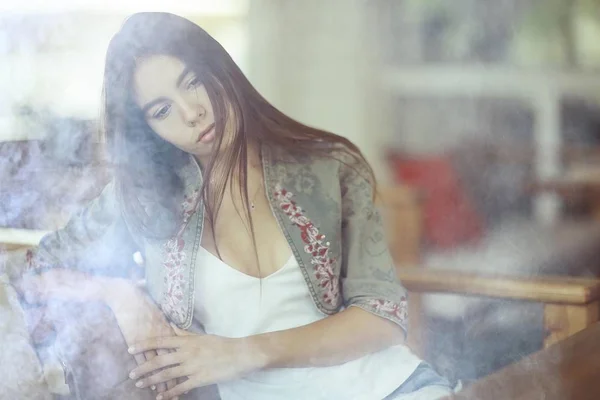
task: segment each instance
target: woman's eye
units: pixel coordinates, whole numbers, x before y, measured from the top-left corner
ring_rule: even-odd
[[[201,84],[199,79],[196,77],[189,81],[187,88],[190,90],[196,89]]]
[[[168,114],[170,109],[170,105],[166,105],[162,107],[153,115],[153,118],[160,119],[165,119]]]

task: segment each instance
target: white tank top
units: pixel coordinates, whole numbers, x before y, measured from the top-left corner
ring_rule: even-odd
[[[327,317],[315,307],[299,266],[293,256],[277,271],[261,280],[243,273],[229,266],[205,249],[200,248],[197,258],[195,317],[204,327],[206,333],[226,337],[236,338],[299,327]],[[218,385],[222,400],[274,400],[339,399],[374,400],[383,399],[401,385],[412,373],[421,361],[403,344],[336,366],[325,367],[269,369],[253,373],[243,378]]]

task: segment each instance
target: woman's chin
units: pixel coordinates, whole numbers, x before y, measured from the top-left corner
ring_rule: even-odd
[[[212,143],[209,145],[200,146],[196,145],[193,149],[188,150],[190,151],[188,152],[192,154],[203,164],[209,161],[213,154],[214,153],[212,147],[213,147]]]

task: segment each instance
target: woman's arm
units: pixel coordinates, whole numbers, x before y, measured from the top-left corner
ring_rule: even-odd
[[[342,153],[339,171],[342,217],[342,265],[340,277],[345,310],[314,323],[302,327],[249,337],[250,346],[256,346],[263,353],[268,367],[292,367],[337,365],[386,348],[395,345],[404,343],[407,327],[407,310],[406,291],[397,279],[395,266],[389,251],[382,220],[373,200],[373,182],[369,178],[368,165]]]
[[[341,364],[404,342],[404,332],[399,326],[386,319],[374,315],[357,307],[351,307],[343,311],[319,321],[297,328],[257,335],[246,338],[250,347],[265,361],[264,368],[301,367],[321,367]]]
[[[145,291],[135,283],[127,279],[119,278],[96,276],[78,271],[61,268],[55,268],[37,275],[28,275],[16,281],[13,285],[21,293],[25,296],[25,300],[31,303],[44,303],[51,300],[85,302],[99,302],[105,304],[113,313],[121,329],[123,335],[128,345],[150,338],[169,336],[174,334],[168,322],[163,314]]]
[[[185,382],[162,394],[161,399],[167,400],[193,389],[220,382],[232,380],[263,369],[281,367],[318,367],[338,365],[403,342],[403,330],[397,324],[356,307],[352,307],[334,315],[302,327],[236,339],[222,337],[211,335],[196,335],[174,328],[178,336],[151,339],[136,344],[129,349],[130,353],[134,354],[153,349],[177,349],[175,353],[159,356],[133,370],[129,377],[137,380],[141,377],[149,376],[138,380],[138,387],[148,387],[171,379],[188,378]]]
[[[152,338],[159,337],[173,336],[174,332],[162,312],[146,292],[140,288],[127,281],[118,279],[112,279],[113,283],[111,290],[106,292],[104,296],[104,302],[110,308],[114,315],[125,339],[129,346],[140,341]]]
[[[407,292],[398,279],[396,267],[389,250],[389,244],[381,215],[374,203],[374,182],[370,179],[368,166],[365,162],[354,159],[343,154],[340,158],[346,161],[340,163],[339,173],[342,213],[342,262],[340,275],[341,289],[345,308],[355,307],[395,323],[404,332],[405,338],[408,328],[408,311]]]
[[[11,280],[19,279],[23,274],[38,274],[56,268],[65,268],[105,275],[127,277],[127,267],[133,266],[132,254],[137,251],[136,246],[122,217],[114,191],[114,185],[111,181],[103,190],[102,193],[79,212],[71,216],[65,227],[45,235],[40,241],[38,246],[6,252],[0,255],[0,273],[6,273]]]
[[[44,303],[51,300],[102,303],[111,310],[127,345],[151,338],[174,335],[173,331],[160,310],[142,288],[140,284],[127,279],[110,277],[97,276],[70,269],[54,268],[39,274],[27,274],[22,278],[15,281],[13,285],[25,298],[29,303]],[[158,355],[168,354],[168,350],[159,349],[134,356],[138,365],[144,364]],[[157,385],[158,392],[162,392],[175,386],[177,381],[171,380],[165,384],[161,383]]]

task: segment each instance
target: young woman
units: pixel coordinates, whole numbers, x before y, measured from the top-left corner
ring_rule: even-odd
[[[40,246],[26,256],[27,273],[52,278],[56,286],[37,287],[36,291],[55,296],[101,299],[111,306],[138,365],[129,375],[139,388],[157,388],[157,399],[169,399],[189,393],[185,398],[193,398],[196,389],[217,383],[221,399],[434,399],[451,393],[447,382],[420,360],[404,345],[407,323],[406,292],[397,280],[384,236],[381,219],[373,204],[375,186],[372,171],[356,146],[339,136],[300,124],[274,108],[251,85],[223,48],[200,27],[181,17],[164,13],[140,13],[129,17],[109,45],[105,68],[103,126],[114,165],[114,180],[84,212],[72,218],[66,228],[42,238]],[[89,280],[79,273],[90,264],[90,246],[109,239],[114,243],[129,243],[143,255],[146,287],[152,302],[126,281],[103,276]],[[13,261],[12,276],[24,274]],[[110,254],[123,254],[111,247]]]

